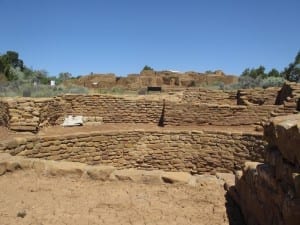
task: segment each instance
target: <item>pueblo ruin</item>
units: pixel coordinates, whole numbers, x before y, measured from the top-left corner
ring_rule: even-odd
[[[186,85],[184,79],[179,80],[175,78],[168,81],[180,84],[181,90],[162,89],[161,93],[136,96],[122,96],[98,94],[70,94],[47,98],[0,98],[0,184],[1,188],[0,215],[1,224],[237,224],[260,225],[298,225],[300,221],[300,127],[299,105],[300,89],[299,84],[286,82],[281,88],[256,89],[235,91],[207,90]],[[80,116],[83,122],[80,126],[61,126],[69,116]],[[153,85],[163,86],[164,79],[155,79]],[[143,84],[146,75],[133,84]],[[113,79],[109,82],[108,76],[106,85],[112,85]],[[118,80],[119,83],[131,83],[126,80]]]

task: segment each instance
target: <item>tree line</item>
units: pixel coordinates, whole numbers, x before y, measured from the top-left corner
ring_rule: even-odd
[[[274,68],[267,72],[264,66],[260,66],[256,68],[251,68],[253,69],[248,68],[243,71],[239,79],[239,83],[242,88],[251,88],[260,86],[261,87],[278,86],[282,85],[282,84],[285,80],[295,82],[300,82],[300,51],[299,51],[296,56],[293,62],[291,63],[280,72]]]

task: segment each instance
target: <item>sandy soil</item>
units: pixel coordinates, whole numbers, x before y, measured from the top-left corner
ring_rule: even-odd
[[[155,224],[170,225],[174,224],[183,225],[195,224],[200,225],[209,224],[213,225],[224,224],[242,224],[235,207],[229,202],[226,203],[225,195],[225,191],[219,183],[212,183],[207,186],[193,187],[181,185],[169,185],[139,184],[127,182],[101,182],[82,178],[78,179],[62,177],[48,177],[36,174],[32,171],[19,171],[12,173],[7,173],[0,177],[0,225],[22,224],[43,225],[53,224],[57,225],[61,224],[84,225],[100,224],[119,225],[124,224],[138,225]]]

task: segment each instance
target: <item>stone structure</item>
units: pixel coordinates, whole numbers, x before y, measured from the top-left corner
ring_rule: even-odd
[[[254,106],[256,105],[245,106],[214,104],[188,103],[183,102],[179,103],[172,101],[164,101],[141,99],[134,100],[119,96],[99,95],[66,95],[58,97],[45,99],[22,98],[14,99],[2,99],[0,104],[1,108],[0,112],[5,112],[2,120],[2,124],[12,130],[36,132],[42,127],[49,125],[57,125],[62,123],[65,117],[71,115],[75,116],[94,117],[102,117],[103,123],[131,123],[158,124],[162,120],[164,125],[192,125],[196,126],[205,124],[212,125],[231,125],[235,126],[242,125],[253,125],[258,124],[269,117],[271,113],[280,106],[272,105]]]
[[[300,137],[299,128],[300,130],[300,114],[274,118],[265,128],[265,137],[268,142],[264,163],[260,163],[250,162],[246,163],[242,174],[238,171],[235,189],[237,194],[234,196],[241,208],[248,225],[295,225],[299,224],[300,218],[300,155],[299,151]]]
[[[169,105],[167,101],[165,109],[165,124],[168,125],[179,126],[186,125],[184,126],[193,125],[206,125],[229,126],[252,125],[259,125],[262,121],[266,120],[270,117],[270,113],[278,107],[276,106],[240,106],[228,105],[206,104],[190,104],[186,103],[176,104]]]
[[[248,160],[256,160],[261,161],[264,147],[264,143],[262,139],[262,135],[258,133],[253,133],[201,131],[176,131],[154,129],[150,130],[113,131],[109,132],[97,131],[86,133],[77,133],[66,135],[59,135],[45,136],[41,135],[25,138],[16,138],[0,142],[0,151],[12,154],[34,158],[41,158],[55,160],[64,160],[94,164],[98,164],[111,165],[120,168],[133,168],[149,170],[158,169],[168,171],[182,171],[199,174],[206,172],[232,172],[236,169],[239,169],[244,162]]]
[[[75,84],[84,86],[90,88],[110,88],[118,86],[123,88],[136,90],[137,89],[149,86],[178,87],[187,87],[205,85],[226,84],[230,84],[238,82],[238,77],[230,75],[226,75],[221,71],[217,71],[211,74],[204,73],[190,72],[180,73],[182,72],[166,71],[159,71],[145,70],[138,74],[130,74],[126,77],[118,77],[114,74],[94,74],[83,76],[73,81]]]
[[[197,88],[188,88],[183,92],[182,101],[183,102],[191,103],[194,104],[196,103],[201,104],[199,103],[219,104],[223,105],[227,104],[232,105],[236,105],[237,103],[237,92],[235,91],[231,91],[213,90]]]
[[[0,175],[23,166],[53,174],[86,174],[94,179],[107,180],[111,176],[115,179],[153,179],[165,182],[192,182],[192,174],[227,172],[244,169],[236,173],[236,184],[224,184],[231,195],[240,206],[248,225],[295,225],[300,223],[300,155],[298,149],[300,142],[299,126],[300,122],[300,114],[290,115],[299,112],[300,85],[287,82],[281,89],[251,90],[238,91],[236,98],[234,92],[210,91],[190,88],[185,91],[180,100],[155,100],[147,98],[134,98],[105,95],[67,95],[43,99],[21,98],[12,99],[4,98],[0,100],[0,125],[8,128],[13,131],[28,131],[39,134],[10,135],[0,138],[0,152],[15,156],[34,159],[15,161],[0,161]],[[60,132],[56,130],[53,134],[38,132],[41,127],[60,125],[64,118],[71,115],[80,116],[88,123],[107,124],[144,124],[143,129],[137,129],[93,130],[82,132]],[[167,74],[164,78],[157,76],[156,84],[168,82],[172,85],[182,85],[183,79]],[[151,72],[146,72],[139,78],[142,85],[153,82]],[[265,138],[268,142],[267,148],[261,132],[254,131],[254,125],[265,124]],[[76,164],[47,162],[35,159],[72,161]],[[251,131],[238,132],[238,126],[252,127]],[[128,170],[133,168],[144,171],[134,171],[128,177]],[[231,179],[230,175],[218,175]],[[158,169],[168,172],[154,172]],[[284,118],[277,115],[289,115]],[[206,124],[206,129],[200,127]],[[80,162],[90,165],[77,164]],[[220,72],[217,76],[223,76]]]
[[[281,88],[280,88],[270,87],[272,88],[262,89],[263,88],[247,89],[239,90],[237,93],[237,104],[240,105],[275,105],[276,103],[276,99],[278,95]]]

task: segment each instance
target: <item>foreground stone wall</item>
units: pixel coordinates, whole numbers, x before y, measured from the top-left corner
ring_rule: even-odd
[[[98,164],[111,165],[120,168],[133,168],[150,170],[157,169],[169,171],[184,171],[193,173],[216,172],[227,172],[240,168],[243,163],[248,160],[256,160],[261,161],[264,147],[264,143],[262,140],[262,135],[253,133],[234,133],[199,131],[162,131],[158,130],[146,131],[103,132],[79,133],[61,136],[35,136],[26,138],[17,138],[0,143],[0,151],[22,156],[55,160],[64,160],[94,164]]]
[[[300,114],[283,117],[278,117],[272,120],[270,124],[265,127],[265,136],[269,144],[266,150],[265,160],[264,164],[260,163],[248,162],[244,167],[242,176],[238,172],[236,186],[237,195],[236,198],[241,208],[248,225],[298,225],[300,220],[300,154],[299,150],[300,138],[299,128],[300,120]]]

